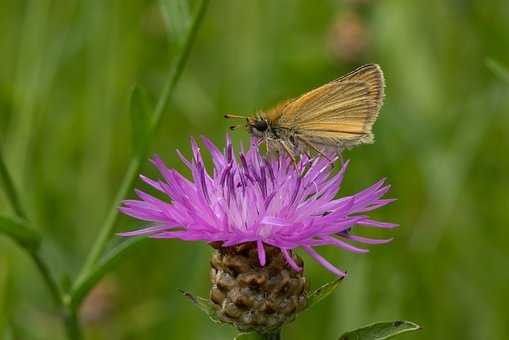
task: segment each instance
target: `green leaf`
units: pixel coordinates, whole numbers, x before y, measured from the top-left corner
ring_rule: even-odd
[[[39,247],[41,239],[40,235],[34,230],[33,230],[20,220],[4,216],[0,216],[0,234],[3,234],[11,238],[17,242],[21,246],[30,250],[35,251]]]
[[[133,136],[133,148],[136,154],[142,156],[147,146],[150,139],[151,128],[150,123],[150,116],[153,111],[153,107],[148,98],[146,91],[139,85],[135,85],[131,92],[129,102],[129,109],[131,117]]]
[[[195,296],[190,293],[180,289],[178,290],[186,297],[196,306],[210,318],[213,322],[218,323],[222,323],[222,322],[218,317],[216,311],[216,310],[213,305],[208,299],[197,296]]]
[[[170,42],[174,46],[178,49],[184,45],[185,38],[191,23],[191,14],[187,0],[160,0],[160,5],[166,26]]]
[[[397,321],[384,322],[380,322],[369,325],[346,333],[341,336],[338,340],[381,340],[388,339],[407,332],[416,331],[421,329],[421,327],[413,322],[397,320]]]
[[[341,282],[342,282],[343,278],[339,278],[335,280],[325,284],[312,292],[308,297],[308,304],[306,308],[306,309],[311,307],[318,303],[334,292]]]

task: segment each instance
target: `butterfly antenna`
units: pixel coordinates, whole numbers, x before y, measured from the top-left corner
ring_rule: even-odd
[[[241,126],[239,125],[232,125],[234,126],[230,126],[229,129],[233,131],[234,130],[235,130]]]
[[[226,114],[225,113],[224,118],[229,119],[246,119],[249,117],[245,116],[230,114]]]

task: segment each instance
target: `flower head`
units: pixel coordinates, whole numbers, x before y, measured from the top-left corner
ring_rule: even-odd
[[[119,234],[123,236],[136,236],[147,235],[153,238],[176,238],[193,241],[220,242],[225,247],[251,242],[256,242],[260,265],[265,265],[266,259],[264,244],[279,248],[290,266],[297,271],[302,270],[289,253],[292,249],[301,248],[327,269],[339,276],[346,276],[344,272],[332,265],[314,249],[319,246],[332,245],[354,253],[363,253],[368,251],[350,243],[379,244],[391,241],[391,239],[373,239],[354,235],[351,230],[355,226],[364,227],[391,228],[397,225],[372,220],[365,214],[394,200],[381,198],[390,188],[381,180],[354,195],[336,198],[348,164],[344,164],[338,173],[333,173],[333,162],[322,157],[311,158],[304,156],[295,164],[286,154],[275,157],[265,157],[259,152],[257,143],[252,143],[248,151],[240,153],[236,159],[231,141],[228,135],[225,149],[222,153],[208,138],[202,137],[203,144],[211,155],[213,163],[212,175],[207,172],[198,144],[192,139],[193,158],[189,161],[178,151],[179,157],[191,172],[192,178],[188,179],[173,169],[169,169],[159,157],[155,156],[152,161],[162,174],[163,180],[153,180],[141,175],[143,181],[170,198],[170,202],[163,201],[136,189],[139,200],[126,200],[120,209],[123,213],[139,219],[151,222],[151,226],[144,229]]]

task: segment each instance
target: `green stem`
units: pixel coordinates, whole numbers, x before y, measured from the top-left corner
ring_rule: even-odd
[[[265,340],[279,340],[281,339],[280,332],[279,330],[273,333],[267,334],[259,334],[259,338]]]
[[[63,307],[62,295],[60,290],[46,263],[44,261],[40,255],[37,250],[30,250],[30,255],[48,288],[56,306]]]
[[[81,330],[78,319],[78,316],[76,312],[71,310],[72,309],[67,309],[67,310],[64,315],[65,328],[68,340],[80,340],[83,338]]]
[[[133,158],[130,163],[119,190],[116,195],[112,206],[97,239],[96,240],[81,272],[79,277],[86,275],[103,254],[118,217],[118,208],[124,198],[131,189],[143,164],[147,150],[145,150]],[[197,32],[204,15],[209,0],[201,0],[197,13],[194,17],[191,27],[181,52],[178,56],[174,65],[171,69],[167,82],[159,99],[152,118],[149,136],[151,139],[160,124],[162,114],[167,108],[170,97],[182,73],[187,60]]]
[[[96,240],[95,241],[76,282],[88,282],[87,278],[93,276],[90,274],[94,271],[94,267],[98,262],[105,250],[108,242],[113,232],[114,227],[118,217],[118,209],[122,201],[131,189],[142,166],[148,152],[148,145],[151,143],[145,143],[145,150],[132,158],[130,162],[126,173],[103,225]],[[195,15],[189,32],[185,40],[183,47],[170,71],[168,79],[154,111],[150,127],[149,138],[152,138],[160,124],[162,115],[168,106],[169,100],[182,73],[189,55],[197,32],[204,15],[209,0],[202,0]],[[83,291],[78,287],[81,297],[89,291]]]
[[[82,339],[77,310],[82,300],[94,285],[118,259],[120,254],[137,242],[128,242],[115,249],[112,254],[99,264],[98,268],[94,268],[103,254],[118,217],[118,208],[121,201],[131,189],[148,151],[148,146],[141,152],[132,158],[119,190],[116,195],[112,206],[107,217],[78,278],[74,290],[76,299],[73,299],[73,295],[68,295],[64,297],[48,267],[40,255],[37,249],[22,247],[28,251],[48,288],[55,302],[63,311],[66,332],[69,340],[78,340]],[[182,73],[187,60],[199,26],[203,18],[209,0],[202,0],[195,15],[189,32],[185,40],[183,48],[170,72],[169,77],[155,109],[151,123],[149,136],[152,137],[160,124],[162,115],[168,106],[170,97]],[[20,202],[12,180],[6,167],[0,149],[0,182],[4,188],[8,199],[17,216],[21,219],[26,220],[26,214]]]

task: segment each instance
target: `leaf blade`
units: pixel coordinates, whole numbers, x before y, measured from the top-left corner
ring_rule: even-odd
[[[401,334],[414,331],[420,330],[421,326],[409,321],[397,320],[396,321],[382,322],[377,322],[343,334],[338,340],[382,340],[389,339]]]
[[[339,285],[342,282],[343,278],[338,278],[335,280],[327,283],[318,288],[308,295],[308,304],[306,308],[306,309],[310,308],[320,302],[328,296],[335,291],[335,290]]]
[[[188,3],[186,0],[159,0],[160,6],[162,12],[168,35],[170,43],[178,49],[184,44],[185,34],[189,29],[191,21],[191,15]]]

